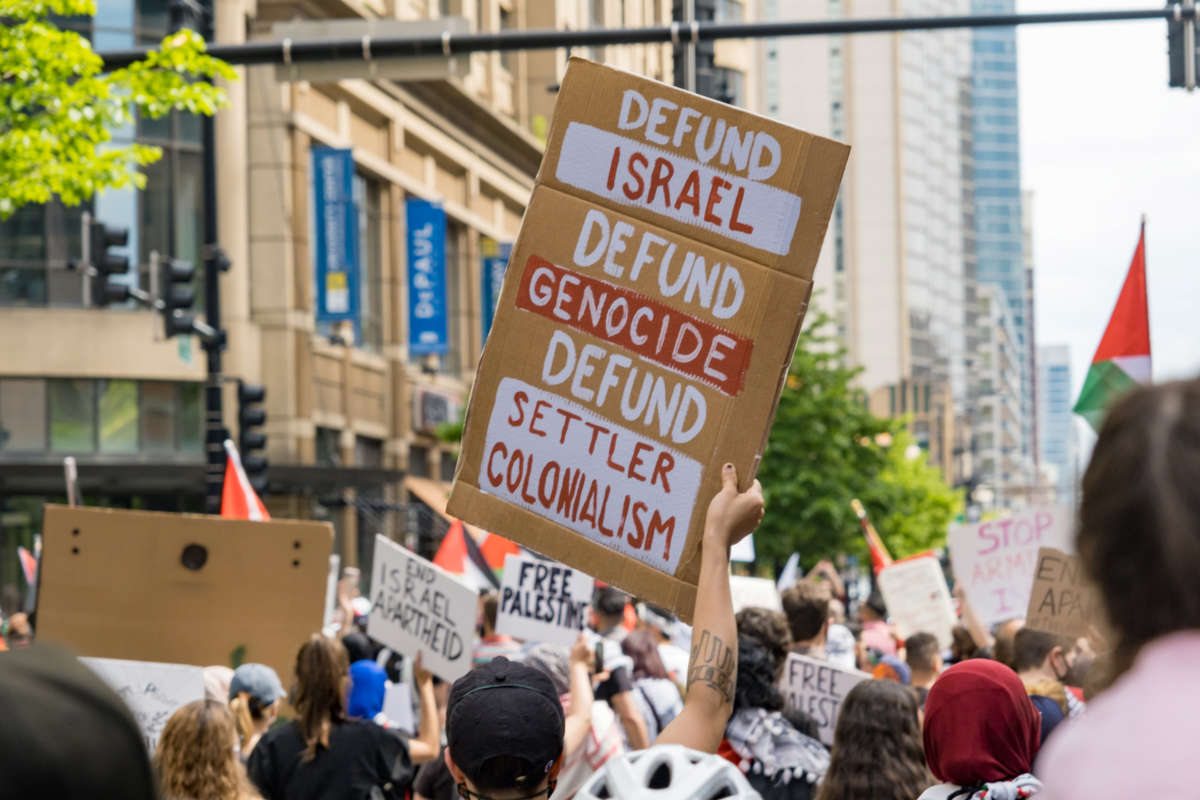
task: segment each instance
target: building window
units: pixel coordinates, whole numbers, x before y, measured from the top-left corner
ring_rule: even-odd
[[[510,31],[516,26],[515,21],[516,15],[513,11],[502,6],[499,10],[499,28],[501,33]],[[500,58],[502,67],[511,73],[515,70],[516,62],[516,52],[511,50],[501,51]]]
[[[79,306],[83,299],[81,274],[67,268],[68,261],[81,257],[81,212],[90,210],[95,218],[111,226],[128,229],[130,270],[124,280],[148,288],[146,272],[151,250],[200,264],[202,228],[201,122],[197,116],[175,112],[159,120],[141,119],[113,132],[113,144],[126,145],[135,142],[163,148],[161,160],[142,169],[148,181],[144,190],[129,188],[103,192],[81,207],[66,208],[56,201],[40,206],[23,208],[0,225],[0,306]],[[125,0],[97,3],[96,17],[64,20],[62,24],[88,37],[97,51],[157,44],[168,31],[167,0]],[[202,309],[203,294],[198,292],[197,307]]]
[[[355,436],[355,467],[383,468],[383,442],[379,439],[361,436]]]
[[[98,431],[99,451],[103,453],[122,454],[132,454],[138,452],[139,446],[138,427],[139,423],[138,390],[137,382],[130,380],[99,380],[98,385],[99,417]]]
[[[324,427],[317,427],[315,437],[315,447],[316,465],[326,467],[340,467],[342,463],[339,441],[339,432],[335,429]]]
[[[95,451],[95,381],[78,379],[74,380],[49,380],[50,448],[52,452],[67,453],[89,453]]]
[[[203,437],[202,384],[120,379],[48,379],[0,378],[0,455],[63,453],[117,455],[188,456],[201,456]]]
[[[382,274],[382,219],[379,183],[355,173],[353,183],[354,201],[357,212],[361,253],[359,345],[365,349],[378,353],[382,348],[383,340],[382,301],[384,290]]]
[[[46,386],[43,380],[12,379],[0,381],[0,453],[44,452],[46,448]]]
[[[440,477],[442,481],[449,482],[453,482],[457,463],[457,454],[449,450],[442,450],[440,457]]]
[[[413,476],[426,478],[430,477],[429,464],[429,452],[427,448],[422,446],[412,445],[409,448],[408,463],[408,473]]]

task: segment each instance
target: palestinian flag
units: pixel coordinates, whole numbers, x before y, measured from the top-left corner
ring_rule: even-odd
[[[1151,376],[1151,352],[1148,313],[1144,228],[1143,222],[1138,242],[1129,270],[1112,315],[1087,374],[1074,410],[1098,432],[1107,410],[1118,397],[1139,384],[1149,383]]]
[[[508,554],[519,554],[522,548],[510,540],[493,533],[486,533],[480,545],[480,550],[486,561],[498,578],[502,578],[505,560]]]
[[[462,577],[479,591],[488,591],[498,589],[500,582],[472,536],[467,533],[461,521],[456,519],[449,528],[432,562],[451,573]]]

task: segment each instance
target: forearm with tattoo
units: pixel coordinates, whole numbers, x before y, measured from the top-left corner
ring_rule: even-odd
[[[698,684],[707,685],[721,696],[726,703],[733,703],[736,678],[736,651],[730,647],[719,637],[712,634],[707,630],[702,630],[698,643],[693,645],[690,662],[687,685],[689,690]]]

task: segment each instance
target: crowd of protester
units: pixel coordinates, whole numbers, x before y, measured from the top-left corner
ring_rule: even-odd
[[[899,640],[878,593],[858,604],[855,622],[845,620],[846,592],[832,567],[823,564],[781,594],[782,611],[751,607],[734,614],[729,584],[729,548],[762,519],[761,488],[739,492],[732,466],[708,509],[689,650],[678,645],[672,616],[601,585],[593,601],[593,625],[571,648],[496,635],[496,597],[482,597],[474,669],[451,685],[435,679],[415,657],[409,664],[365,635],[365,609],[349,610],[341,631],[316,633],[298,649],[288,687],[269,666],[253,664],[205,669],[206,699],[188,704],[169,717],[152,755],[121,699],[71,655],[45,643],[32,646],[28,619],[10,620],[0,675],[0,795],[17,797],[110,797],[188,800],[424,799],[634,798],[655,788],[663,798],[790,798],[826,800],[921,800],[1194,796],[1188,752],[1199,728],[1190,673],[1200,656],[1200,508],[1200,381],[1135,390],[1108,415],[1084,479],[1077,550],[1103,601],[1109,635],[1068,638],[1024,627],[1018,618],[986,629],[960,591],[961,623],[948,643],[925,631]],[[791,652],[870,674],[842,698],[831,748],[819,742],[815,720],[787,705],[780,686]],[[411,684],[416,729],[402,730],[382,712],[388,682]]]

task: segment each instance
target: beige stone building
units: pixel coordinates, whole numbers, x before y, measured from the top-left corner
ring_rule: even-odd
[[[240,79],[229,86],[230,105],[215,120],[219,240],[234,265],[221,279],[222,321],[229,335],[224,375],[265,385],[270,486],[265,501],[275,516],[333,520],[343,562],[367,566],[375,533],[392,535],[428,552],[447,525],[441,517],[456,450],[434,435],[438,423],[455,420],[464,406],[483,343],[482,259],[516,237],[568,55],[562,50],[472,54],[455,77],[416,81],[279,74],[272,65],[238,69]],[[79,210],[50,206],[25,210],[0,226],[0,329],[6,356],[0,368],[0,584],[6,611],[21,588],[14,551],[40,529],[41,504],[62,495],[62,457],[73,454],[79,462],[81,487],[87,503],[168,510],[203,510],[203,352],[194,340],[163,340],[157,314],[132,308],[82,308],[81,277],[67,266],[79,254]],[[278,38],[276,26],[318,20],[437,22],[444,16],[462,16],[471,29],[636,27],[670,21],[671,0],[217,0],[217,41]],[[89,209],[99,220],[129,229],[130,282],[145,284],[151,253],[201,261],[203,215],[199,123],[177,114],[165,121],[142,120],[119,136],[163,146],[164,160],[147,170],[147,188],[101,194]],[[315,314],[313,147],[350,148],[362,279],[359,323],[319,324]],[[447,353],[419,357],[409,352],[406,204],[412,197],[439,202],[445,213]],[[114,49],[161,37],[167,26],[167,0],[148,0],[122,12],[102,6],[92,33],[97,49]],[[597,47],[575,52],[669,82],[673,79],[672,48],[664,45]],[[718,52],[718,61],[754,88],[750,49],[733,42]],[[225,424],[236,437],[236,405],[232,383],[225,393]]]

